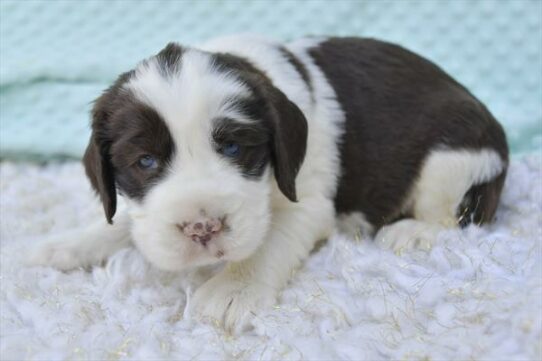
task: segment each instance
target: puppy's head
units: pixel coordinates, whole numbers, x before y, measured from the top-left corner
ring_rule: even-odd
[[[107,220],[112,223],[115,212],[117,192],[126,198],[132,220],[132,236],[138,248],[151,262],[162,269],[175,270],[214,263],[220,260],[241,260],[253,253],[263,240],[271,221],[270,196],[275,180],[282,194],[291,201],[296,201],[295,178],[305,155],[307,124],[302,112],[259,70],[243,59],[227,54],[209,53],[170,44],[157,55],[139,64],[136,69],[122,75],[96,102],[93,110],[92,135],[84,157],[85,168],[92,185],[101,198]]]

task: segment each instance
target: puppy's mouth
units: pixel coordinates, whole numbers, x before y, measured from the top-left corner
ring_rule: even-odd
[[[199,239],[193,240],[188,239],[182,240],[186,242],[191,242],[193,245],[202,255],[205,254],[209,256],[218,261],[224,260],[227,254],[225,242],[228,242],[229,237],[220,237],[210,239],[207,241]]]

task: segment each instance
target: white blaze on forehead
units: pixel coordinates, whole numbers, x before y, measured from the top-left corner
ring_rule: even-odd
[[[231,74],[224,72],[219,72],[213,64],[211,55],[200,51],[189,49],[184,52],[181,58],[181,64],[176,72],[166,74],[161,69],[155,58],[139,65],[134,76],[125,87],[133,92],[136,98],[155,109],[164,119],[170,130],[174,139],[180,134],[184,134],[184,142],[202,132],[208,136],[212,119],[218,117],[243,118],[243,115],[237,112],[230,106],[232,101],[236,99],[249,97],[251,94],[248,88]]]

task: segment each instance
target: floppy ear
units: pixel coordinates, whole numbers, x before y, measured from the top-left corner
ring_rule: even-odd
[[[93,131],[83,158],[83,162],[87,176],[89,179],[93,188],[100,197],[108,223],[113,224],[112,219],[116,211],[116,192],[113,168],[110,161],[109,146],[103,139],[100,139],[99,134],[103,132],[104,122],[105,112],[99,110],[100,104],[100,100],[98,100],[93,111]]]
[[[295,182],[296,177],[305,157],[307,138],[307,122],[305,117],[301,110],[292,102],[278,89],[274,87],[272,91],[267,94],[270,100],[270,110],[273,123],[272,158],[275,176],[279,188],[284,195],[292,202],[297,202]]]

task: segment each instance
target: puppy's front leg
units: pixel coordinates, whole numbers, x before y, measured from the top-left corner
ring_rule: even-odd
[[[86,227],[51,236],[31,250],[25,262],[29,266],[50,266],[62,270],[69,270],[81,267],[86,267],[100,263],[121,248],[127,247],[130,243],[129,225],[130,221],[127,211],[120,212],[112,225],[111,225],[102,220]]]
[[[275,303],[279,291],[285,286],[293,271],[308,254],[312,249],[316,241],[329,236],[333,228],[334,216],[333,206],[330,200],[317,197],[290,204],[274,212],[270,231],[261,247],[249,258],[240,262],[228,264],[223,271],[212,278],[204,284],[197,290],[191,303],[191,313],[204,321],[221,324],[228,331],[238,332],[245,328],[252,316],[264,307],[268,307]]]

